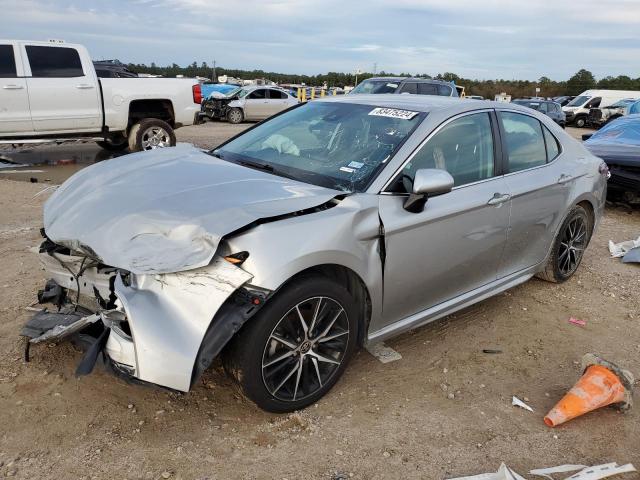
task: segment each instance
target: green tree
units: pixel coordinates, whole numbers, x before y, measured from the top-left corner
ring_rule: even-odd
[[[567,81],[566,86],[566,93],[570,95],[578,95],[584,91],[596,87],[596,81],[592,73],[585,69],[581,69]]]

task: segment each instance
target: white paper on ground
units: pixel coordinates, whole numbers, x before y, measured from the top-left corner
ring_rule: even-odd
[[[531,407],[515,396],[513,396],[512,399],[512,405],[520,407],[527,410],[531,412],[535,412],[534,411]]]
[[[617,258],[622,257],[630,250],[636,247],[640,246],[640,236],[637,240],[632,240],[616,243],[610,240],[608,246],[612,257]]]
[[[529,473],[533,475],[542,476],[554,480],[551,474],[559,473],[563,473],[570,472],[586,468],[588,467],[585,465],[579,465],[565,464],[560,466],[538,469],[531,470]]]
[[[623,473],[636,472],[635,468],[631,463],[620,466],[615,463],[603,464],[585,468],[579,472],[565,479],[566,480],[599,480]]]
[[[497,472],[493,473],[486,473],[477,475],[461,477],[454,478],[449,480],[527,480],[521,476],[502,463],[499,468]]]

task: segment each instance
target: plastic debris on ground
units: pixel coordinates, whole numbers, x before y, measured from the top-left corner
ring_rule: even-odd
[[[563,398],[550,410],[544,418],[545,424],[550,427],[555,427],[570,420],[589,412],[606,406],[613,405],[624,411],[630,409],[632,404],[632,390],[634,382],[634,377],[629,371],[622,369],[616,365],[593,354],[589,353],[582,357],[582,365],[583,375]]]
[[[513,406],[517,406],[527,410],[531,412],[534,412],[533,408],[528,405],[517,397],[513,395],[512,400],[512,404]]]
[[[378,359],[381,363],[389,363],[397,360],[401,360],[402,358],[401,354],[393,349],[389,347],[382,342],[373,344],[369,345],[366,348],[369,353]]]
[[[571,317],[568,321],[573,324],[580,326],[586,326],[586,321],[574,318],[575,317]]]
[[[636,240],[632,240],[616,243],[610,240],[608,246],[612,257],[617,258],[623,257],[630,251],[640,246],[640,236]]]
[[[555,479],[551,476],[552,474],[573,472],[577,470],[588,468],[586,465],[580,465],[567,464],[554,467],[538,469],[530,470],[530,474],[538,476],[542,476],[551,480]]]
[[[623,264],[624,263],[640,263],[640,247],[635,247],[627,252],[622,259]]]
[[[635,467],[631,463],[619,466],[616,462],[593,466],[576,465],[568,464],[554,467],[539,469],[535,469],[528,472],[532,475],[544,477],[551,480],[555,480],[552,475],[557,474],[573,472],[580,469],[580,471],[568,477],[563,477],[563,480],[599,480],[626,473],[636,472]],[[448,479],[451,480],[527,480],[502,463],[496,473],[487,473],[469,476],[459,477]]]

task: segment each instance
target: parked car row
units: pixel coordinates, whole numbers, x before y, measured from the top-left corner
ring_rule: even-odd
[[[566,116],[566,121],[568,125],[574,125],[580,128],[587,126],[591,119],[595,122],[594,126],[599,126],[607,122],[609,116],[617,117],[625,114],[619,108],[618,102],[625,100],[636,99],[640,98],[640,91],[606,90],[587,90],[574,98],[562,108]],[[591,115],[591,109],[600,109],[595,111]]]
[[[560,104],[554,101],[526,99],[517,99],[512,101],[512,103],[528,107],[538,111],[550,117],[550,118],[564,129],[566,125],[566,117]]]

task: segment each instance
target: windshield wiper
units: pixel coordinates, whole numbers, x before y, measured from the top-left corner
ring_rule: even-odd
[[[272,165],[268,164],[263,164],[255,162],[244,160],[237,160],[236,162],[244,166],[258,170],[262,170],[275,175],[290,179],[297,180],[294,176],[285,173],[280,170],[276,170]]]

